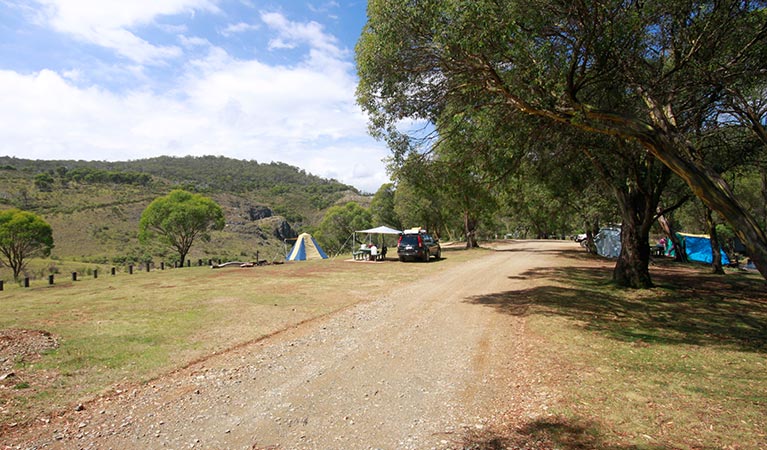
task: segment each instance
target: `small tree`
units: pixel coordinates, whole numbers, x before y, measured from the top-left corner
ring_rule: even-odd
[[[2,256],[2,262],[12,269],[14,280],[18,280],[19,275],[26,265],[27,259],[34,255],[48,256],[53,246],[52,227],[36,214],[14,208],[0,212],[0,252]]]
[[[374,221],[376,225],[385,225],[396,228],[401,229],[402,225],[400,220],[397,216],[394,207],[394,198],[396,189],[392,183],[387,183],[382,185],[372,198],[370,209]]]
[[[209,239],[208,230],[222,230],[225,224],[222,208],[211,198],[181,190],[174,190],[166,196],[155,199],[142,213],[139,226],[139,239],[143,244],[154,238],[158,238],[163,243],[169,245],[178,252],[181,264],[185,259],[192,245],[198,237],[205,240]]]
[[[315,233],[315,236],[325,250],[335,254],[340,253],[343,249],[344,245],[356,230],[366,229],[371,227],[371,215],[370,211],[356,203],[349,202],[344,205],[337,205],[328,209],[318,227]]]

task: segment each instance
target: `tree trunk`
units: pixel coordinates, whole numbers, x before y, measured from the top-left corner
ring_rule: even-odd
[[[761,193],[763,201],[762,212],[763,215],[762,220],[762,224],[767,224],[767,164],[762,166],[761,177]]]
[[[466,238],[466,249],[477,248],[478,244],[476,238],[476,233],[478,222],[477,220],[471,217],[467,210],[464,214],[464,230]]]
[[[643,207],[648,199],[634,191],[632,192],[628,189],[615,189],[617,199],[620,206],[622,223],[621,230],[621,251],[613,271],[613,280],[618,286],[639,289],[644,289],[653,287],[649,270],[650,253],[649,238],[649,232],[653,219],[652,213],[648,214]],[[652,207],[649,211],[654,211],[656,207]]]
[[[613,272],[613,281],[620,286],[641,289],[649,288],[653,287],[649,271],[650,250],[649,243],[649,232],[642,232],[642,226],[631,221],[627,222],[624,216],[624,222],[621,229],[621,252]]]
[[[675,261],[684,263],[688,262],[686,252],[681,242],[676,234],[675,226],[666,216],[662,215],[658,217],[658,222],[661,228],[672,244],[672,246],[674,253]],[[658,211],[662,210],[659,206]]]
[[[594,239],[595,235],[598,234],[599,230],[598,219],[592,227],[591,223],[588,221],[586,221],[586,245],[585,243],[586,248],[589,253],[596,254],[597,250],[596,245]]]
[[[719,274],[724,275],[725,273],[722,266],[722,261],[719,241],[716,229],[716,225],[713,219],[713,213],[710,208],[705,208],[705,214],[706,224],[709,231],[710,243],[712,254],[712,272],[715,274]]]

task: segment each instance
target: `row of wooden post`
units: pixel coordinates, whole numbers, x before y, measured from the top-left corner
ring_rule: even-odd
[[[23,285],[26,289],[30,287],[30,277],[25,277],[23,281]],[[54,285],[54,275],[52,274],[48,276],[48,285]],[[73,282],[78,280],[78,273],[73,271],[71,275]],[[129,264],[128,269],[129,274],[133,274],[134,266]],[[4,291],[4,281],[0,279],[0,291]],[[151,267],[150,263],[145,264],[146,272],[150,272]],[[116,267],[111,267],[111,275],[116,276]],[[98,278],[98,268],[93,271],[94,279]],[[160,270],[165,270],[165,263],[164,261],[160,263]],[[203,260],[199,258],[198,263],[199,268],[203,265]],[[191,267],[191,260],[187,260],[186,267]],[[174,268],[179,268],[179,262],[174,262]],[[214,260],[210,259],[208,261],[208,265],[212,265]],[[219,258],[218,263],[219,264],[223,263]],[[181,267],[183,267],[182,263]]]

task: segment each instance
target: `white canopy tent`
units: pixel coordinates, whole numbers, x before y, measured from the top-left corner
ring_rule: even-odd
[[[400,230],[396,230],[387,226],[381,226],[374,228],[365,230],[361,230],[355,231],[355,233],[378,234],[393,234],[398,235],[404,233]]]
[[[390,227],[382,225],[374,228],[363,230],[359,230],[355,231],[353,236],[352,253],[354,254],[357,242],[363,242],[357,239],[357,234],[378,235],[401,235],[403,232],[400,230],[394,229]],[[379,247],[385,248],[385,243],[383,243],[383,236],[379,243]],[[385,250],[383,254],[385,256]]]

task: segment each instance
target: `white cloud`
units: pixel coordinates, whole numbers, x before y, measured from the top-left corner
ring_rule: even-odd
[[[269,65],[262,61],[235,59],[221,47],[212,44],[204,33],[197,37],[177,36],[179,44],[191,54],[208,53],[194,60],[178,60],[171,79],[152,80],[153,72],[140,64],[112,66],[106,62],[59,71],[47,70],[24,74],[0,69],[0,155],[13,155],[34,159],[130,160],[157,156],[218,155],[264,162],[283,161],[324,177],[335,178],[369,192],[375,192],[387,179],[381,160],[388,155],[387,149],[367,135],[366,119],[355,102],[356,77],[348,53],[319,23],[293,23],[278,13],[263,13],[262,18],[275,40],[296,48],[309,47],[301,53],[303,59],[289,65]],[[213,6],[204,0],[162,2],[166,9],[155,7],[151,13],[127,8],[102,25],[116,34],[105,33],[101,38],[112,48],[129,45],[121,50],[136,61],[173,56],[173,51],[148,43],[145,47],[126,29],[130,26],[148,21],[160,13]],[[87,18],[74,19],[71,11],[89,2],[59,1],[54,5],[64,5],[59,13],[48,15],[62,29],[75,29],[78,22],[95,29],[100,15],[94,12]],[[99,82],[104,78],[114,80],[117,73],[127,73],[132,85],[122,84],[113,92]],[[232,31],[247,28],[234,24]]]
[[[219,48],[211,52],[210,61],[197,62],[204,69],[182,81],[175,95],[165,95],[139,90],[120,95],[96,87],[80,88],[68,81],[64,76],[48,70],[29,75],[0,70],[0,97],[6,99],[0,109],[0,154],[14,154],[33,159],[74,159],[121,160],[145,158],[160,155],[224,155],[236,158],[286,162],[321,176],[336,178],[373,193],[385,179],[380,160],[386,156],[386,149],[373,142],[365,133],[365,119],[353,101],[353,81],[349,76],[339,80],[330,73],[315,72],[308,68],[271,67],[255,61],[239,61],[224,57]]]
[[[42,7],[38,14],[38,20],[50,26],[57,31],[70,34],[83,41],[113,50],[119,54],[136,62],[144,64],[160,62],[168,58],[175,58],[181,55],[179,47],[155,45],[139,37],[129,29],[151,23],[159,16],[183,13],[194,14],[196,10],[217,11],[215,3],[210,0],[100,0],[96,2],[88,0],[37,0]]]
[[[222,35],[227,37],[235,34],[242,33],[250,31],[258,30],[260,28],[258,25],[250,24],[243,22],[228,25],[225,29],[224,28],[221,32]]]
[[[270,42],[270,48],[274,49],[285,48],[293,48],[301,44],[305,44],[324,53],[338,58],[342,57],[345,53],[338,45],[337,39],[332,35],[325,33],[322,25],[313,21],[306,23],[293,22],[288,20],[284,15],[274,12],[262,13],[261,18],[270,28],[278,32],[278,36]]]

